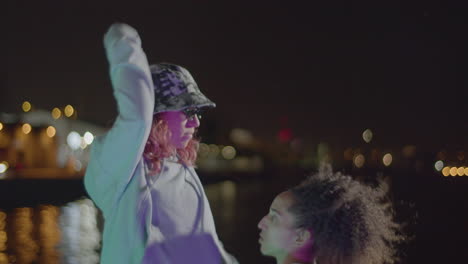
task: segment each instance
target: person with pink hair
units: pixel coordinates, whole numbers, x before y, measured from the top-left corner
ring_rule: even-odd
[[[98,137],[92,145],[90,160],[84,179],[85,186],[89,195],[103,213],[104,219],[103,244],[101,255],[101,264],[166,263],[237,263],[234,257],[226,253],[217,235],[211,210],[205,193],[194,167],[199,142],[195,138],[196,131],[200,124],[200,111],[210,108],[215,108],[215,104],[202,93],[189,72],[179,65],[164,63],[149,65],[141,44],[141,40],[136,30],[127,24],[113,24],[105,35],[104,44],[110,67],[110,75],[115,97],[118,107],[118,117],[110,130],[103,137]]]

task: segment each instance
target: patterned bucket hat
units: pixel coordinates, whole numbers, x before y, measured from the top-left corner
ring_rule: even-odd
[[[155,101],[154,114],[167,111],[179,111],[188,108],[214,108],[216,104],[203,95],[188,70],[178,65],[163,63],[150,65],[150,69],[153,81],[155,94]]]

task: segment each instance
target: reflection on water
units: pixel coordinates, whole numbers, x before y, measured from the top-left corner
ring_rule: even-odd
[[[88,264],[98,263],[99,258],[97,253],[100,243],[100,233],[96,225],[97,210],[89,199],[84,199],[72,202],[64,206],[60,207],[49,205],[40,205],[34,208],[27,207],[14,209],[9,212],[0,211],[0,264],[14,263],[23,264],[35,263],[46,264],[64,263],[75,264],[90,263]]]
[[[60,207],[49,205],[60,203],[55,199],[48,197],[49,192],[28,194],[36,190],[47,189],[62,201],[71,201],[84,194],[84,189],[80,181],[72,182],[48,181],[43,183],[39,182],[18,182],[17,185],[4,183],[8,188],[0,189],[3,204],[0,210],[0,264],[15,263],[50,263],[89,264],[98,263],[101,223],[97,210],[89,199],[77,200]],[[417,213],[421,220],[411,227],[411,234],[417,238],[404,253],[404,260],[398,263],[463,263],[463,261],[448,261],[448,257],[459,260],[466,251],[466,243],[459,243],[466,241],[468,214],[468,182],[465,177],[442,177],[436,172],[418,173],[398,171],[392,174],[385,174],[391,181],[390,187],[392,200],[402,205],[396,208],[399,218],[411,224],[411,216]],[[278,193],[298,183],[305,178],[303,173],[280,170],[256,177],[244,178],[234,181],[225,181],[204,185],[213,214],[218,234],[227,250],[239,259],[240,263],[253,263],[257,264],[274,263],[273,259],[261,256],[259,251],[257,222],[266,214],[273,199]],[[363,180],[375,178],[377,174],[374,170],[363,174],[356,173],[352,176],[362,176]],[[23,207],[29,201],[37,201],[40,195],[44,196],[40,202],[46,205]],[[407,208],[399,201],[415,203],[415,207]],[[447,243],[436,243],[432,241],[446,241]],[[22,199],[20,203],[16,201]]]
[[[62,263],[67,264],[94,264],[99,262],[99,255],[101,236],[98,223],[99,218],[98,211],[90,199],[81,199],[68,203],[64,206],[44,205],[29,207],[15,208],[8,211],[0,211],[0,264],[14,263],[25,264],[35,263],[48,264]],[[239,190],[239,184],[231,181],[223,181],[216,183],[205,185],[205,190],[211,206],[220,235],[228,249],[235,254],[240,252],[232,251],[239,240],[235,221],[239,220],[239,216],[246,215],[239,211],[239,202],[245,201],[245,193],[255,193],[259,186],[244,183]],[[256,249],[255,237],[252,242]],[[253,222],[257,218],[253,215]],[[251,226],[255,229],[255,223]]]
[[[97,226],[97,210],[91,200],[87,199],[83,199],[69,204],[65,206],[61,209],[62,214],[60,216],[60,230],[62,230],[62,237],[60,245],[60,250],[62,254],[62,263],[72,264],[77,263],[99,263],[99,256],[97,251],[100,247],[101,236]]]

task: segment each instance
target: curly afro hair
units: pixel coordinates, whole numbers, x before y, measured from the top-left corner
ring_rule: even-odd
[[[386,197],[386,187],[381,183],[375,188],[365,185],[341,173],[334,173],[330,165],[323,165],[317,173],[308,177],[305,181],[289,190],[295,199],[295,204],[288,210],[296,216],[296,227],[311,230],[313,238],[313,254],[318,264],[354,264],[393,263],[397,262],[396,247],[403,239],[400,230],[400,225],[394,221],[393,207]]]

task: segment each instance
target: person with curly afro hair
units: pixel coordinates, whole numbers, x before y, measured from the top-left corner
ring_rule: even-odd
[[[353,179],[349,176],[333,172],[329,165],[320,167],[319,172],[310,176],[300,184],[276,196],[267,215],[262,218],[257,227],[261,230],[259,241],[262,255],[275,257],[278,264],[300,264],[305,263],[328,264],[353,264],[394,263],[398,260],[396,247],[404,238],[400,231],[401,227],[394,219],[393,206],[386,198],[386,187],[381,183],[376,187],[367,186]]]

